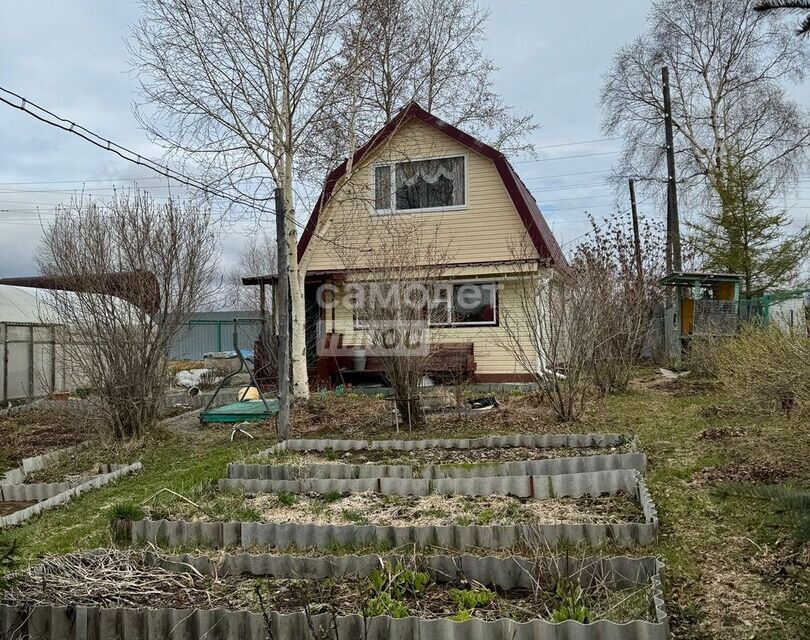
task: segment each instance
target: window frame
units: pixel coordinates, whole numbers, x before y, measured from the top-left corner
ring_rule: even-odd
[[[440,212],[462,211],[469,208],[469,190],[468,153],[453,153],[437,156],[431,156],[412,158],[403,160],[379,161],[372,163],[370,167],[370,178],[372,198],[372,203],[371,207],[373,214],[383,216],[401,214],[400,215]],[[460,205],[455,205],[436,207],[426,207],[411,209],[396,209],[396,165],[402,163],[438,160],[463,157],[464,181],[464,203]],[[390,168],[390,179],[391,187],[390,200],[391,206],[387,209],[376,209],[376,168],[386,166]]]
[[[499,296],[500,282],[496,280],[482,279],[463,279],[461,280],[454,279],[445,281],[438,281],[442,284],[451,288],[451,293],[447,298],[447,314],[448,322],[433,322],[429,320],[429,326],[435,328],[457,328],[480,327],[495,327],[499,326]],[[452,294],[452,288],[457,285],[474,285],[491,286],[493,293],[493,319],[489,321],[463,322],[453,322],[452,317],[454,296]]]
[[[430,320],[430,313],[428,313],[428,328],[460,328],[483,327],[499,327],[499,310],[500,302],[499,298],[500,286],[500,281],[487,279],[453,279],[435,281],[434,286],[441,285],[451,288],[455,286],[468,284],[490,286],[493,291],[493,319],[489,321],[467,322],[452,322],[452,302],[454,297],[452,293],[447,298],[446,306],[448,322],[434,322]],[[364,331],[369,329],[369,324],[357,315],[357,310],[353,305],[352,310],[352,326],[354,331]]]

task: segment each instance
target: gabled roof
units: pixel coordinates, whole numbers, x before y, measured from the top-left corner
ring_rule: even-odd
[[[542,214],[536,201],[504,155],[499,151],[426,111],[414,101],[405,107],[353,155],[353,166],[358,165],[362,160],[409,120],[416,119],[437,130],[492,161],[495,166],[540,258],[552,266],[567,269],[569,265]],[[331,197],[336,186],[347,170],[347,161],[345,160],[328,175],[322,192],[304,229],[298,245],[298,259],[301,260],[314,234],[322,209]]]

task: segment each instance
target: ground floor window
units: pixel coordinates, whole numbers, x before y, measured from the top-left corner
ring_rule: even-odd
[[[348,303],[352,310],[354,329],[370,329],[372,316],[378,323],[407,321],[406,319],[427,321],[432,327],[494,326],[498,324],[497,293],[497,282],[455,282],[449,281],[429,284],[405,283],[399,286],[379,283],[366,283],[362,285],[353,285],[348,293]],[[402,305],[408,305],[404,314]]]
[[[489,282],[485,283],[475,282],[451,282],[436,285],[433,305],[430,320],[432,326],[477,326],[496,325],[498,321],[497,310],[497,283]]]

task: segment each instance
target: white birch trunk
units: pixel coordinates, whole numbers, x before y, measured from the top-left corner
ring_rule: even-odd
[[[298,235],[294,219],[294,212],[291,206],[293,192],[292,187],[291,172],[286,171],[284,181],[284,191],[288,214],[287,235],[287,245],[289,265],[288,271],[289,277],[291,308],[291,349],[292,389],[293,397],[297,399],[309,399],[309,392],[308,371],[306,353],[306,326],[304,288],[304,272],[299,267],[297,251]]]

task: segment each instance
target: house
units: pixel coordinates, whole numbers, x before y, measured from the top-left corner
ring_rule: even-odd
[[[342,304],[325,305],[318,295],[325,288],[340,299],[350,281],[372,281],[380,270],[381,248],[391,236],[408,235],[414,246],[428,237],[445,249],[441,259],[427,259],[424,268],[434,273],[441,290],[438,319],[431,315],[431,341],[440,345],[445,354],[462,353],[475,382],[525,381],[531,378],[503,345],[506,335],[502,320],[507,312],[517,316],[521,278],[546,278],[569,267],[534,198],[502,153],[411,103],[355,153],[350,165],[346,160],[330,174],[298,244],[299,265],[305,272],[308,356],[312,373],[323,379],[333,378],[337,368],[353,374],[350,354],[355,346],[369,343],[358,309]],[[243,278],[245,285],[274,284],[274,275]],[[479,302],[457,309],[457,294],[463,290]]]

